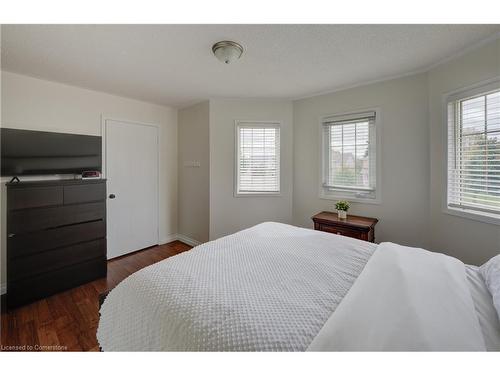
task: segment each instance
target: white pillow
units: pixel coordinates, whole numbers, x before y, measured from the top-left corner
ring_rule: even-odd
[[[497,255],[488,261],[479,268],[481,274],[484,280],[486,285],[492,296],[494,305],[497,311],[497,316],[498,314],[500,320],[500,255]]]

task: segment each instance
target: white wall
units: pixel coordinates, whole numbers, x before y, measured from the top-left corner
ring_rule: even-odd
[[[354,112],[368,108],[379,108],[381,116],[381,161],[382,165],[381,204],[371,204],[353,203],[349,213],[375,217],[380,220],[376,227],[376,241],[391,241],[409,245],[426,247],[428,243],[428,214],[429,184],[428,167],[427,83],[426,73],[378,83],[296,101],[294,103],[294,177],[293,220],[295,225],[312,227],[311,216],[322,210],[334,211],[334,201],[319,198],[320,161],[320,141],[319,122],[321,116],[339,113]]]
[[[215,239],[265,221],[277,221],[287,223],[292,223],[293,140],[292,102],[288,101],[274,100],[235,100],[210,100],[210,239]],[[253,197],[234,197],[235,141],[235,120],[276,121],[282,121],[281,136],[281,196]]]
[[[190,107],[179,110],[178,117],[179,126],[178,131],[178,234],[200,242],[206,242],[209,238],[209,134],[209,102],[207,101]],[[200,162],[199,167],[193,167],[191,162]]]
[[[446,156],[446,144],[443,138],[443,129],[446,125],[443,120],[443,98],[445,94],[495,77],[500,77],[500,38],[493,42],[472,51],[461,57],[457,58],[430,71],[428,76],[429,84],[430,172],[430,235],[431,249],[452,255],[467,263],[480,264],[500,252],[500,226],[472,220],[447,214],[442,211],[445,201],[445,195],[444,190],[446,179],[444,160]]]
[[[2,96],[1,100],[2,110],[1,119],[3,127],[94,135],[101,135],[101,115],[112,118],[158,124],[160,125],[160,187],[160,241],[167,241],[177,234],[177,110],[171,108],[97,92],[2,71]],[[5,283],[5,212],[2,213],[1,272],[1,282]],[[5,187],[2,181],[2,199],[5,199]]]

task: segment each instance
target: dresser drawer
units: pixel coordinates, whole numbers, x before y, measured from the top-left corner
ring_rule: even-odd
[[[88,184],[76,185],[72,185],[64,186],[64,204],[69,204],[89,202],[102,201],[106,199],[106,187],[105,183],[90,183]]]
[[[102,258],[106,256],[106,243],[105,239],[92,241],[55,249],[22,257],[18,257],[11,260],[8,270],[11,275],[9,279],[13,281],[35,276],[43,273],[55,270],[96,258]]]
[[[107,272],[106,258],[98,258],[86,262],[74,265],[30,278],[16,281],[9,282],[8,287],[7,303],[9,307],[14,307],[37,299],[46,297],[53,294],[105,276]]]
[[[76,243],[94,240],[96,239],[105,238],[106,228],[105,220],[85,223],[63,227],[42,231],[16,235],[12,237],[8,238],[8,256],[10,259],[47,250],[71,245]]]
[[[97,202],[78,205],[51,207],[19,211],[13,211],[9,213],[8,222],[8,233],[17,235],[23,233],[53,228],[66,225],[105,219],[105,202]]]
[[[29,208],[59,205],[63,203],[63,186],[50,186],[48,187],[41,187],[19,188],[11,189],[8,194],[8,209],[13,210]]]

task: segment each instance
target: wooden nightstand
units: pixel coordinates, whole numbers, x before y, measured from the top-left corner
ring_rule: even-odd
[[[366,241],[374,242],[375,238],[375,226],[379,219],[352,215],[348,215],[346,219],[339,219],[337,213],[324,211],[313,216],[312,219],[314,223],[314,229],[355,238]]]

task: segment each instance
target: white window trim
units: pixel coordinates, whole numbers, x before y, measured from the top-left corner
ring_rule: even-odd
[[[444,187],[442,195],[442,212],[454,216],[465,218],[472,220],[491,224],[500,225],[500,214],[491,213],[464,208],[452,207],[448,206],[448,158],[450,150],[450,146],[448,142],[448,103],[454,101],[462,99],[500,88],[500,76],[494,78],[479,82],[475,84],[445,93],[442,97],[442,128],[443,144],[445,152],[445,156],[443,161],[444,179]]]
[[[382,139],[382,124],[381,109],[377,107],[375,108],[367,108],[354,110],[346,112],[330,114],[321,116],[318,121],[319,125],[318,131],[319,139],[319,177],[318,181],[319,191],[319,198],[321,199],[338,201],[339,200],[347,200],[350,202],[373,204],[382,204],[382,175],[381,171]],[[345,193],[338,190],[328,191],[323,187],[324,150],[323,143],[323,124],[325,120],[332,117],[352,115],[358,113],[364,113],[367,112],[375,112],[375,133],[376,143],[375,147],[376,159],[376,181],[375,198],[368,198],[356,197],[351,193]]]
[[[282,132],[282,121],[278,121],[274,120],[270,121],[256,120],[235,120],[234,133],[235,146],[234,163],[234,197],[240,198],[249,197],[280,197],[282,194],[281,190],[282,182],[282,177],[281,168],[282,164],[281,149],[282,149],[281,145],[283,137]],[[253,124],[257,124],[261,126],[266,126],[279,129],[280,134],[279,139],[280,144],[279,151],[279,179],[278,184],[279,192],[239,192],[238,176],[239,170],[239,165],[238,165],[240,154],[239,145],[238,128],[242,125],[250,125]]]

